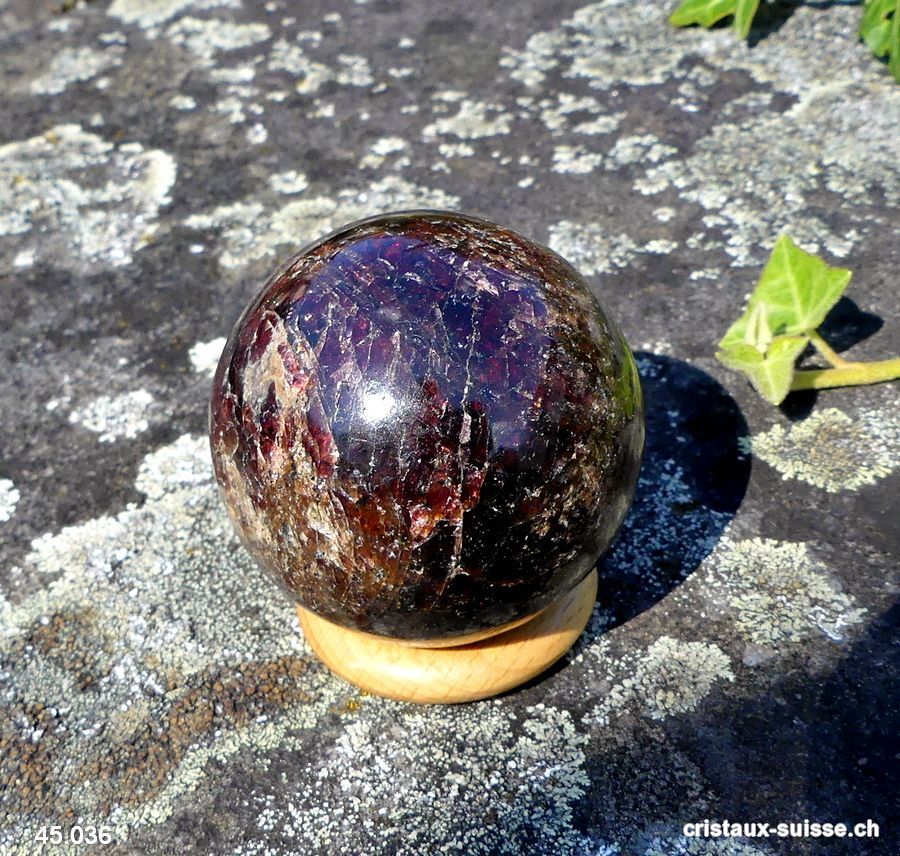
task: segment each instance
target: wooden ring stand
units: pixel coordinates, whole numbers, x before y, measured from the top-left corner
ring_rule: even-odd
[[[542,673],[566,653],[584,629],[591,615],[597,592],[597,572],[593,569],[586,578],[567,594],[535,616],[484,633],[434,644],[405,642],[341,627],[299,606],[297,611],[304,634],[315,652],[331,671],[370,693],[404,701],[420,703],[458,703],[491,697],[520,685]]]

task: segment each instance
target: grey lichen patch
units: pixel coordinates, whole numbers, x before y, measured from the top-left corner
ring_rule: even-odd
[[[626,135],[618,137],[610,152],[605,165],[608,169],[635,164],[654,164],[668,158],[677,153],[677,148],[664,144],[654,134],[641,134],[639,135]]]
[[[465,142],[455,142],[453,143],[440,143],[438,146],[439,153],[444,157],[449,159],[454,158],[461,158],[474,156],[476,152],[475,148],[470,144]]]
[[[212,477],[206,439],[187,435],[146,457],[140,468],[135,488],[147,497],[143,505],[130,507],[114,517],[104,516],[36,539],[26,564],[37,574],[54,581],[15,607],[4,602],[3,626],[14,636],[45,615],[102,602],[108,607],[100,615],[103,625],[114,629],[108,635],[123,646],[124,663],[134,659],[133,644],[159,657],[159,666],[194,670],[222,663],[222,657],[282,655],[294,650],[283,626],[293,627],[289,605],[269,585],[246,586],[247,575],[256,573],[249,559],[233,549],[236,542],[219,500]],[[220,624],[223,609],[230,620]],[[252,617],[244,609],[252,604]]]
[[[712,67],[744,69],[761,82],[770,83],[783,90],[803,94],[823,89],[822,81],[828,81],[828,88],[838,88],[864,80],[866,86],[875,85],[887,94],[891,87],[890,77],[872,63],[865,47],[854,36],[858,20],[853,9],[839,8],[826,17],[813,8],[799,8],[774,38],[766,39],[753,46],[731,39],[727,31],[694,29],[674,30],[667,20],[670,11],[665,5],[649,7],[636,17],[628,0],[606,0],[584,6],[552,29],[532,34],[522,49],[506,48],[500,63],[514,79],[532,89],[544,85],[550,72],[561,73],[564,78],[585,80],[591,88],[604,89],[623,84],[643,86],[662,83],[672,77],[689,77],[685,59],[700,57]],[[681,92],[689,113],[697,109],[692,99],[696,92],[689,85]],[[838,50],[822,51],[822,44],[839,44]]]
[[[464,98],[460,99],[446,97],[448,93],[443,93],[444,98],[438,98],[438,102],[457,103],[457,112],[453,115],[441,117],[425,127],[422,132],[423,139],[430,142],[444,136],[464,140],[470,140],[508,134],[510,129],[511,115],[499,104]]]
[[[709,561],[704,581],[703,595],[714,609],[723,607],[730,612],[737,632],[750,642],[781,651],[788,645],[800,642],[814,635],[824,634],[834,641],[843,641],[849,627],[862,621],[866,610],[856,606],[853,598],[839,589],[837,584],[811,555],[806,544],[757,538],[735,541],[725,538],[718,546]]]
[[[192,368],[197,373],[212,378],[226,342],[225,337],[218,337],[209,341],[199,341],[189,349],[189,357]]]
[[[585,6],[553,29],[532,35],[522,50],[507,49],[500,63],[510,70],[510,76],[529,87],[541,86],[550,71],[560,70],[564,77],[586,79],[591,87],[600,88],[623,83],[643,85],[663,82],[677,67],[687,51],[705,53],[714,49],[720,35],[693,29],[677,40],[666,20],[669,11],[663,6],[650,6],[635,18],[632,5],[626,0],[607,0]]]
[[[410,164],[410,158],[403,153],[408,151],[409,146],[404,139],[394,136],[378,138],[370,145],[367,153],[359,162],[360,169],[385,169],[388,163],[391,170],[396,171],[401,170]]]
[[[858,11],[853,5],[837,4],[825,14],[813,6],[800,6],[780,27],[776,38],[763,38],[750,49],[737,49],[726,40],[721,43],[717,52],[717,64],[748,70],[758,81],[772,84],[781,90],[804,96],[831,89],[836,90],[846,86],[860,86],[869,91],[877,90],[883,95],[889,95],[896,87],[884,66],[872,62],[868,46],[857,37]],[[822,45],[832,45],[832,50],[823,50]],[[852,98],[845,102],[850,106]]]
[[[687,642],[663,635],[642,652],[611,659],[603,647],[588,650],[585,656],[593,655],[610,686],[608,693],[585,717],[586,722],[608,725],[617,717],[628,711],[657,720],[695,709],[718,681],[732,682],[734,678],[729,658],[717,645],[705,642]]]
[[[31,749],[21,758],[15,742],[6,744],[13,772],[0,802],[3,829],[0,846],[22,841],[25,827],[60,819],[68,810],[90,822],[118,824],[117,835],[124,837],[137,825],[162,822],[170,813],[176,800],[204,780],[208,760],[226,758],[246,745],[261,754],[278,745],[288,745],[334,704],[344,688],[321,669],[309,664],[292,609],[238,548],[212,479],[206,438],[186,435],[144,459],[135,486],[147,499],[114,516],[103,516],[34,540],[24,571],[45,583],[16,602],[0,598],[0,661],[7,676],[2,696],[14,719],[0,724],[8,741],[28,721]]]
[[[242,140],[245,145],[261,145],[268,140],[269,130],[262,118],[267,97],[272,93],[253,83],[257,73],[265,70],[263,63],[269,51],[261,45],[273,37],[269,23],[235,21],[216,7],[239,8],[240,2],[207,2],[199,0],[193,3],[165,2],[147,4],[114,3],[110,11],[126,21],[142,27],[152,54],[171,63],[173,56],[177,67],[200,72],[193,80],[203,79],[215,85],[215,98],[203,97],[198,109],[198,95],[179,92],[169,97],[168,104],[177,110],[189,112],[199,109],[224,116],[231,124],[248,123],[243,129]],[[220,139],[223,131],[217,122],[197,123],[186,118],[181,126],[199,129],[210,140]],[[243,55],[235,62],[234,52],[258,45],[263,52],[251,57]],[[216,14],[204,17],[186,13],[216,9]],[[171,44],[185,50],[172,52]]]
[[[887,476],[900,466],[900,426],[896,418],[896,404],[883,409],[864,409],[853,418],[837,408],[830,407],[816,412],[801,422],[785,428],[778,423],[767,431],[741,440],[743,447],[779,471],[784,479],[796,479],[833,493],[848,490],[857,490]]]
[[[322,85],[334,78],[334,72],[330,67],[309,57],[301,44],[290,43],[283,39],[275,42],[269,54],[268,67],[273,70],[283,70],[288,71],[297,78],[295,85],[296,90],[302,94],[312,94],[318,91]]]
[[[565,144],[554,146],[551,169],[555,172],[562,174],[584,175],[591,172],[603,162],[604,158],[602,153],[592,151],[584,145],[580,144],[571,145]]]
[[[265,126],[261,123],[256,122],[246,130],[245,135],[247,142],[251,145],[262,145],[268,138],[268,132]]]
[[[63,92],[69,84],[92,79],[102,72],[119,65],[121,61],[121,48],[113,46],[101,51],[85,46],[65,48],[51,58],[44,71],[30,82],[29,89],[32,94],[53,95]]]
[[[638,252],[638,247],[635,241],[626,234],[611,234],[599,223],[587,223],[564,220],[551,226],[549,230],[549,246],[565,258],[584,275],[593,275],[599,273],[608,273],[628,265]]]
[[[219,7],[236,8],[240,7],[240,0],[113,0],[108,10],[108,14],[117,18],[127,24],[133,24],[152,31],[161,24],[189,10],[197,11]]]
[[[562,255],[583,274],[590,275],[601,273],[610,273],[625,267],[639,254],[665,254],[677,248],[676,243],[660,239],[649,241],[642,246],[626,233],[613,234],[600,223],[592,222],[578,222],[565,220],[552,225],[549,231],[549,246]]]
[[[256,65],[261,61],[262,57],[256,57],[249,61],[222,67],[216,67],[209,70],[207,74],[210,80],[216,83],[231,84],[229,91],[257,94],[257,90],[242,85],[253,81],[257,72]]]
[[[187,112],[196,108],[197,104],[196,100],[191,96],[178,93],[169,100],[169,105],[175,109]]]
[[[558,145],[553,148],[553,164],[551,168],[554,172],[582,175],[593,171],[599,167],[608,170],[614,170],[637,164],[651,165],[672,156],[678,151],[675,147],[664,144],[652,134],[631,134],[618,138],[610,150],[604,153],[595,151],[580,143],[573,145]],[[592,128],[592,133],[607,133],[600,129],[608,127],[610,117],[602,116],[587,124]]]
[[[235,94],[229,94],[215,102],[211,105],[211,109],[215,112],[224,115],[230,123],[237,124],[246,121],[247,117],[244,101]],[[232,91],[235,87],[228,87]]]
[[[709,89],[716,85],[721,72],[740,70],[761,84],[796,94],[799,103],[782,114],[774,113],[771,92],[740,94],[722,110],[729,121],[716,123],[683,160],[674,147],[641,130],[618,139],[612,150],[589,149],[572,134],[555,148],[552,170],[583,175],[597,169],[632,168],[637,191],[649,195],[672,191],[707,210],[693,248],[709,248],[722,245],[740,266],[760,262],[772,236],[787,229],[810,250],[826,249],[835,256],[846,256],[873,226],[892,225],[891,214],[900,200],[900,178],[896,169],[896,124],[900,95],[852,37],[851,10],[841,9],[833,16],[817,15],[814,9],[801,9],[786,23],[784,37],[765,40],[751,50],[722,31],[674,30],[666,21],[667,10],[658,7],[636,17],[628,1],[608,0],[583,7],[555,28],[531,36],[523,50],[508,50],[500,62],[513,78],[534,91],[550,88],[549,73],[571,81],[572,92],[555,94],[557,99],[527,95],[517,99],[525,114],[536,112],[555,136],[567,129],[565,105],[581,103],[583,86],[609,91],[621,85],[656,86],[679,80],[678,96],[668,103],[690,113],[704,110]],[[817,201],[830,192],[839,198],[827,210],[859,208],[853,227],[841,228]],[[847,43],[831,68],[829,54],[820,47],[829,38]]]
[[[309,50],[314,50],[321,40],[321,33],[300,33],[295,41],[280,39],[275,42],[268,54],[267,68],[274,71],[285,71],[295,78],[294,88],[301,94],[308,95],[316,93],[325,84],[332,81],[341,86],[367,87],[373,83],[374,79],[368,59],[364,56],[353,54],[340,54],[330,62],[325,62],[310,56]]]
[[[561,855],[596,853],[603,845],[588,839],[572,826],[573,808],[590,783],[584,769],[586,737],[578,733],[568,713],[543,704],[527,708],[518,716],[500,702],[448,707],[415,708],[379,701],[365,705],[359,717],[350,723],[315,769],[305,769],[299,779],[285,779],[278,791],[254,793],[258,824],[250,841],[239,849],[240,856],[259,856],[284,849],[341,854],[387,851],[405,855],[439,852],[482,854],[556,853]]]
[[[151,240],[157,228],[156,218],[160,208],[168,203],[176,174],[176,162],[169,153],[154,149],[146,150],[138,143],[112,144],[74,124],[58,125],[46,133],[0,147],[0,183],[9,190],[0,200],[0,246],[15,253],[17,266],[65,258],[77,267],[88,268],[94,265],[118,266],[129,263],[137,250]]]
[[[546,128],[554,135],[561,135],[565,132],[589,135],[606,134],[614,132],[625,117],[625,112],[608,113],[597,99],[592,96],[580,96],[566,92],[560,92],[553,98],[545,98],[535,103],[533,98],[519,99],[519,104],[527,110],[535,111]],[[592,117],[586,120],[585,116]]]
[[[100,435],[98,439],[103,443],[109,443],[119,439],[133,439],[149,427],[148,419],[154,403],[153,396],[144,388],[117,396],[103,395],[70,413],[69,420],[71,424],[80,425]]]
[[[264,258],[281,246],[297,249],[311,237],[323,235],[344,223],[376,213],[420,207],[445,209],[456,207],[458,198],[442,191],[420,187],[398,177],[387,177],[373,183],[367,190],[343,189],[333,197],[319,196],[300,199],[275,210],[267,210],[261,201],[251,199],[217,208],[208,213],[190,216],[184,223],[189,228],[200,230],[219,230],[221,234],[220,263],[227,268],[237,268],[252,260]]]
[[[5,522],[10,520],[21,497],[19,492],[12,480],[5,478],[0,478],[0,522]]]
[[[337,71],[335,75],[336,81],[340,84],[359,87],[365,87],[375,83],[367,57],[355,54],[338,54],[337,59]]]
[[[854,228],[838,229],[811,205],[811,200],[828,191],[840,195],[842,207],[862,206],[865,210],[864,220],[888,223],[900,199],[900,173],[892,167],[896,159],[895,123],[892,118],[900,109],[900,95],[825,90],[781,115],[760,113],[739,124],[721,123],[695,144],[692,154],[684,160],[670,159],[649,168],[634,184],[640,192],[652,196],[672,187],[685,201],[699,204],[707,212],[701,220],[709,235],[721,230],[726,237],[724,248],[740,266],[758,263],[775,235],[785,230],[812,252],[824,249],[836,256],[846,256],[868,229],[858,217]],[[819,128],[838,124],[842,131],[823,137]],[[851,153],[842,141],[850,138],[858,141]],[[880,194],[887,203],[872,207],[872,200]]]
[[[271,38],[271,31],[265,23],[235,23],[230,21],[203,19],[188,16],[179,19],[166,29],[166,36],[172,43],[183,46],[193,53],[200,62],[211,65],[216,54],[251,46]]]
[[[291,195],[299,193],[306,189],[309,183],[306,175],[294,169],[286,171],[269,176],[268,181],[270,187],[278,193],[286,195]]]
[[[567,76],[589,77],[599,87],[614,80],[615,68],[603,75],[613,53],[609,50],[617,35],[625,37],[615,46],[618,53],[635,54],[638,43],[638,30],[631,24],[626,2],[606,2],[584,6],[554,29],[532,34],[522,50],[507,48],[499,64],[510,70],[510,77],[530,87],[540,86],[545,80],[548,72],[563,67]],[[653,63],[640,72],[638,82],[662,81],[677,63],[669,59],[676,52],[669,50],[660,52],[659,63]],[[647,32],[647,18],[654,19],[650,16],[642,16],[643,32]]]

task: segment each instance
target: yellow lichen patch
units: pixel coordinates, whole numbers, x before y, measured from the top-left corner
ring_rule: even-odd
[[[778,424],[767,431],[741,440],[744,449],[765,461],[781,473],[784,479],[797,479],[830,492],[858,489],[890,474],[900,463],[900,424],[896,419],[896,411],[863,411],[854,419],[833,406],[815,413],[803,421],[786,429]]]
[[[728,656],[715,644],[703,642],[687,642],[663,635],[647,649],[636,655],[627,655],[613,662],[613,673],[606,677],[614,681],[610,690],[600,703],[585,717],[586,721],[607,724],[627,710],[658,720],[695,709],[717,681],[733,681],[734,677]]]
[[[841,641],[847,626],[860,622],[866,610],[855,607],[853,598],[839,589],[810,555],[806,544],[755,538],[737,542],[725,541],[714,553],[704,592],[709,599],[728,608],[732,612],[738,633],[753,643],[778,649],[822,632],[834,641]]]

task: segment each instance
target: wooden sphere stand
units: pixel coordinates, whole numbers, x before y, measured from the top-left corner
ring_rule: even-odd
[[[299,606],[297,611],[304,634],[311,647],[332,672],[370,693],[403,701],[422,703],[457,703],[487,698],[514,688],[541,674],[566,653],[584,629],[591,615],[597,592],[597,572],[593,569],[586,578],[567,594],[538,614],[498,628],[464,637],[434,642],[406,642],[342,627]]]

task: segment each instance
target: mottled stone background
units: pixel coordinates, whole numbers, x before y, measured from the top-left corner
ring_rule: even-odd
[[[0,852],[31,853],[41,824],[114,826],[116,853],[668,854],[897,853],[891,814],[898,776],[897,657],[891,634],[897,582],[900,434],[897,385],[802,396],[775,410],[712,360],[713,346],[742,304],[780,231],[856,272],[828,335],[861,359],[900,353],[897,273],[900,268],[900,89],[855,37],[859,8],[827,4],[780,10],[743,45],[729,31],[671,30],[665,2],[495,2],[160,0],[71,3],[0,0],[0,348],[0,625]],[[638,353],[649,408],[648,449],[636,506],[604,567],[600,606],[569,660],[540,682],[494,701],[452,708],[418,708],[367,697],[331,677],[310,657],[287,601],[254,571],[232,533],[210,477],[204,403],[223,336],[269,270],[297,246],[359,215],[420,205],[457,208],[495,219],[551,245],[587,273]],[[680,825],[707,817],[746,821],[879,821],[879,842],[685,841]]]

